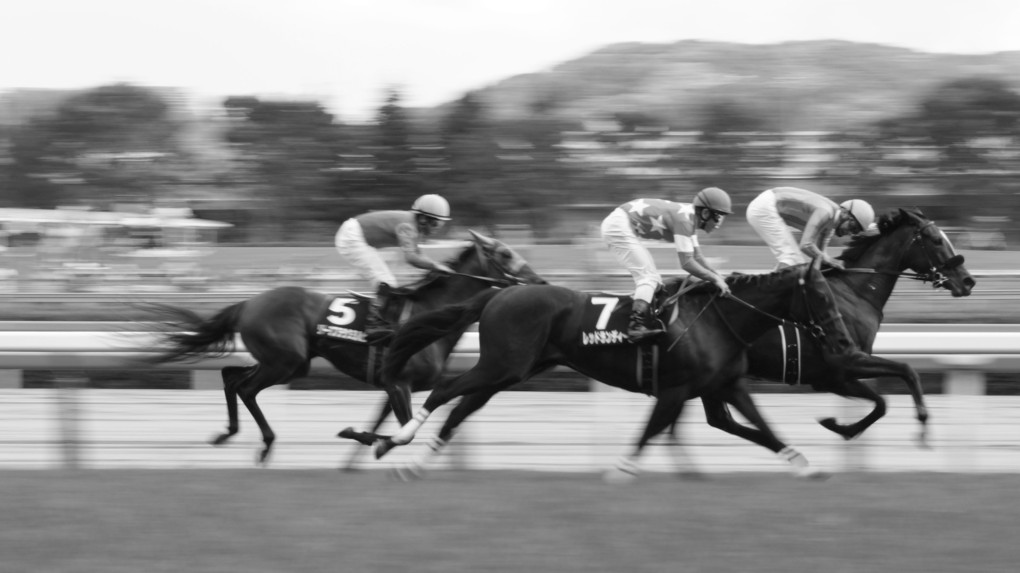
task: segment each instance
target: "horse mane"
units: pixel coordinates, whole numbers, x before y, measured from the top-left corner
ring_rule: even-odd
[[[749,288],[757,289],[770,287],[784,282],[792,274],[800,275],[800,270],[798,266],[793,266],[766,273],[735,273],[724,277],[725,282],[734,290],[739,292]],[[713,283],[704,281],[691,288],[688,294],[713,294],[718,292]]]
[[[881,238],[890,234],[905,225],[915,223],[917,219],[926,219],[919,209],[901,209],[895,211],[891,211],[878,217],[877,222],[878,231],[869,230],[852,236],[848,245],[841,254],[835,258],[849,262],[856,262]]]
[[[416,294],[425,287],[440,280],[447,278],[446,274],[438,272],[434,270],[430,270],[421,278],[417,281],[401,287],[401,290],[405,290],[412,295]],[[456,270],[460,269],[476,249],[474,242],[470,242],[467,246],[458,253],[449,258],[445,262],[446,265]]]

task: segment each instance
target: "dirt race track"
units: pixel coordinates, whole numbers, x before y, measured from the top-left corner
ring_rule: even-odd
[[[436,472],[420,483],[392,482],[384,472],[271,471],[251,470],[11,471],[0,473],[0,572],[216,572],[574,572],[822,572],[974,573],[1015,571],[1020,552],[1015,529],[1020,509],[1017,475],[899,474],[843,474],[824,482],[800,481],[782,474],[725,474],[694,482],[650,473],[626,488],[604,484],[597,475],[502,472]]]

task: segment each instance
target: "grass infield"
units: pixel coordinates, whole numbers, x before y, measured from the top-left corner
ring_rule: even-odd
[[[0,473],[0,571],[99,572],[412,572],[744,572],[891,571],[909,573],[1014,571],[1020,555],[1016,524],[1020,509],[1016,475],[906,474],[842,474],[824,482],[801,481],[783,474],[723,474],[698,482],[649,473],[628,487],[609,486],[596,475],[508,472],[435,472],[422,481],[408,484],[391,481],[384,472],[345,474],[328,471],[253,470],[11,471]]]

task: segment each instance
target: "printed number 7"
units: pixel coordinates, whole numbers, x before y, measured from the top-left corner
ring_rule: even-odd
[[[592,297],[590,302],[594,305],[604,305],[603,309],[600,314],[595,327],[598,330],[604,330],[608,324],[612,312],[615,308],[618,301],[618,297]]]
[[[328,315],[327,320],[333,324],[342,326],[350,324],[355,320],[355,311],[347,305],[356,301],[352,298],[336,298],[330,303],[329,310],[338,315]]]

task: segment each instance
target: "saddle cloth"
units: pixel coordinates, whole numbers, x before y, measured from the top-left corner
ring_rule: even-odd
[[[366,343],[364,328],[371,297],[350,292],[348,295],[335,297],[317,321],[315,331],[316,335],[332,339],[358,343]]]
[[[593,293],[588,298],[582,317],[580,332],[582,346],[597,346],[630,344],[626,333],[633,299],[629,296],[609,293]]]

